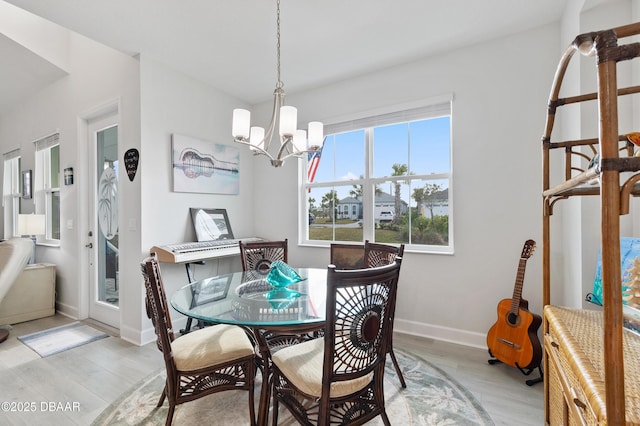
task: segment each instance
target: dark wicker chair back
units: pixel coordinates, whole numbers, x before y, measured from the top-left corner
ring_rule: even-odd
[[[404,243],[399,246],[377,243],[373,243],[365,240],[364,251],[365,267],[374,267],[386,265],[393,263],[393,262],[397,256],[402,257],[404,252]]]
[[[171,425],[175,406],[219,391],[243,389],[249,392],[250,425],[255,425],[254,391],[255,355],[252,344],[242,329],[236,326],[220,325],[197,330],[177,339],[174,334],[165,291],[156,255],[152,254],[140,264],[146,291],[145,303],[147,315],[152,321],[157,337],[157,345],[164,357],[167,375],[165,385],[157,406],[161,407],[166,396],[169,402],[169,409],[165,425]],[[206,344],[214,339],[225,340],[219,344],[230,345],[241,350],[236,357],[215,360],[218,353]],[[189,354],[192,349],[195,353],[208,351],[210,356],[204,356],[206,362],[190,361]],[[193,366],[193,369],[184,368],[180,369],[180,365]]]
[[[280,241],[265,241],[247,242],[239,241],[240,251],[243,271],[255,270],[262,272],[267,272],[270,266],[273,261],[280,260],[284,262],[288,262],[288,239]]]
[[[167,300],[161,275],[159,265],[154,255],[153,257],[147,258],[141,266],[146,291],[145,304],[147,316],[151,319],[157,338],[156,344],[158,348],[163,354],[167,371],[167,383],[169,389],[175,389],[176,368],[172,358],[171,344],[175,339],[172,323],[167,304]]]
[[[402,257],[404,253],[404,244],[398,246],[376,243],[372,243],[367,240],[365,243],[365,264],[369,267],[375,267],[390,264],[398,257]],[[406,389],[406,383],[393,349],[393,335],[395,312],[395,305],[396,295],[394,295],[394,302],[390,310],[389,320],[391,324],[390,328],[389,339],[387,350],[390,355],[402,387]]]
[[[332,243],[330,246],[330,264],[335,265],[337,269],[360,269],[364,268],[364,244],[352,244]]]
[[[356,425],[365,423],[380,415],[385,425],[390,425],[385,409],[384,400],[383,378],[390,323],[387,318],[394,299],[402,259],[398,257],[395,263],[381,267],[355,270],[337,270],[334,265],[329,266],[327,281],[326,322],[323,338],[290,347],[277,354],[278,359],[274,359],[274,418],[273,424],[277,424],[278,403],[284,404],[301,424],[343,424]],[[303,358],[311,353],[314,360],[320,350],[323,358],[322,374],[315,372],[310,375],[308,370],[288,377],[283,371],[291,370],[288,360]],[[312,391],[318,383],[311,377],[317,377],[321,383],[320,393],[316,394]],[[294,356],[288,358],[287,350]]]

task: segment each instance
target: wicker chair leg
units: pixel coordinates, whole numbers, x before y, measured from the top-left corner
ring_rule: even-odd
[[[394,352],[392,348],[389,352],[397,374],[399,378],[402,388],[406,388],[407,386],[397,360]]]
[[[163,389],[161,396],[157,405],[157,407],[161,407],[163,404],[167,394],[166,389],[166,383],[165,386]]]
[[[386,412],[384,410],[381,414],[382,419],[385,426],[391,426],[391,424],[388,417]]]
[[[272,407],[273,413],[272,420],[272,426],[277,426],[279,405],[278,400],[274,397],[273,396]],[[272,395],[276,392],[272,391]]]
[[[170,404],[166,420],[165,425],[166,426],[171,426],[173,419],[174,412],[175,408],[175,405],[171,404]]]
[[[257,425],[255,409],[254,392],[251,390],[249,390],[248,400],[249,402],[249,408],[251,420],[251,425],[253,426]],[[252,366],[248,368],[251,368],[255,370],[256,366]],[[253,382],[252,385],[253,387]]]

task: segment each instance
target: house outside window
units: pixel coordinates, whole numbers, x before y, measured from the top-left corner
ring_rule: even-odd
[[[4,165],[3,188],[4,235],[4,239],[8,239],[14,237],[18,237],[17,219],[20,211],[21,189],[20,177],[21,165],[20,150],[16,149],[3,155]]]
[[[404,243],[407,250],[442,253],[453,253],[453,234],[451,192],[451,95],[420,105],[391,110],[377,115],[363,115],[359,118],[325,126],[325,142],[313,181],[309,181],[306,169],[301,173],[301,227],[301,244],[328,245],[332,242],[361,242],[365,240],[395,244]],[[307,218],[310,213],[315,217],[313,223],[308,223]]]
[[[36,161],[34,181],[34,192],[35,206],[36,213],[45,214],[46,220],[46,235],[37,237],[38,243],[43,244],[55,245],[56,246],[60,244],[60,155],[59,134],[57,133],[36,141]]]

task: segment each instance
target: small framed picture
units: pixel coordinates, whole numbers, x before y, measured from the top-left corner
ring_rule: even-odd
[[[31,199],[32,197],[32,171],[30,170],[25,170],[27,171],[22,171],[22,198],[25,199]]]
[[[205,280],[192,288],[193,296],[193,306],[200,306],[212,302],[222,300],[226,298],[231,282],[231,276],[227,277],[216,277]]]

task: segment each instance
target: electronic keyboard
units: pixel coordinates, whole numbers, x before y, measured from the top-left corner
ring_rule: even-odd
[[[169,263],[178,263],[195,262],[207,259],[225,257],[239,255],[239,241],[250,242],[261,241],[262,238],[252,237],[246,238],[218,240],[195,242],[188,242],[159,246],[153,246],[149,253],[156,253],[159,261]]]

